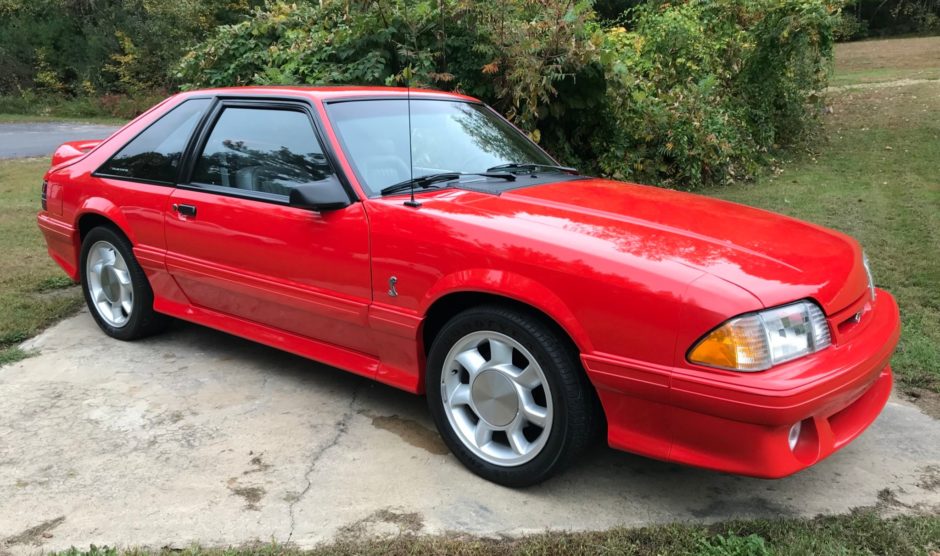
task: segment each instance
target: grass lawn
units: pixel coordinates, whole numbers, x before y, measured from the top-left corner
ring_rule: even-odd
[[[45,244],[34,219],[38,211],[42,175],[49,165],[48,158],[0,161],[0,355],[0,364],[8,363],[26,355],[16,345],[57,320],[74,312],[82,304],[79,289],[73,286],[61,270],[46,253]]]
[[[877,285],[890,291],[899,301],[903,324],[901,341],[893,361],[899,385],[916,396],[919,389],[940,394],[940,205],[940,81],[899,87],[891,86],[834,93],[830,100],[834,113],[825,117],[826,141],[815,156],[806,155],[784,167],[780,174],[710,192],[718,197],[779,212],[841,230],[857,238],[867,250]]]
[[[128,121],[124,119],[108,117],[65,117],[44,115],[20,114],[0,113],[0,123],[22,123],[45,122],[70,122],[109,125],[122,125]]]
[[[829,84],[835,87],[857,84],[883,82],[904,79],[940,79],[940,37],[920,37],[897,39],[864,41],[838,44],[835,50],[835,72]]]
[[[159,554],[187,556],[298,555],[414,555],[456,554],[470,556],[517,554],[523,555],[594,554],[737,556],[794,555],[838,556],[856,555],[929,556],[940,547],[940,516],[881,518],[872,511],[861,511],[846,516],[822,517],[810,520],[759,520],[728,522],[710,526],[672,525],[631,529],[616,528],[600,532],[534,534],[518,539],[484,539],[466,536],[424,536],[404,535],[388,539],[344,539],[306,552],[274,544],[222,549],[207,549],[196,547],[180,550],[151,551],[130,549],[120,551],[104,547],[58,553],[64,556],[92,555],[99,556]]]

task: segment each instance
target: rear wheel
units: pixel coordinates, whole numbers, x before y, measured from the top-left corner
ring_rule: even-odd
[[[152,290],[143,270],[134,258],[130,242],[120,233],[109,227],[99,226],[88,232],[83,241],[80,264],[84,297],[92,315],[101,329],[110,336],[122,340],[136,339],[161,331],[169,318],[154,311]]]
[[[580,367],[577,353],[559,333],[536,315],[507,307],[492,305],[463,311],[445,325],[433,343],[429,355],[426,380],[429,407],[438,429],[447,444],[460,461],[473,472],[491,481],[508,486],[521,487],[539,483],[567,466],[595,437],[597,422],[592,388]]]

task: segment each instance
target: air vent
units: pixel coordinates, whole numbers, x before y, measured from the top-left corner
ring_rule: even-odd
[[[46,180],[43,180],[42,184],[41,197],[41,204],[42,210],[47,210],[47,194],[48,184]]]

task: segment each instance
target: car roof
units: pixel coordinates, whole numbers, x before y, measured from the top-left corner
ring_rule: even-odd
[[[414,98],[434,98],[478,102],[475,98],[461,94],[422,88],[414,88],[367,86],[244,86],[238,87],[214,88],[188,91],[180,94],[187,97],[209,94],[215,95],[252,96],[266,97],[271,96],[303,96],[324,101],[357,98],[406,98],[409,94]]]

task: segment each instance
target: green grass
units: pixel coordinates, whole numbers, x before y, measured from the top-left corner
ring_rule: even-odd
[[[904,79],[911,80],[936,80],[940,79],[940,67],[936,68],[928,68],[912,70],[908,69],[882,68],[848,72],[841,73],[832,77],[830,81],[830,86],[838,87],[843,86],[860,84],[890,82]]]
[[[122,125],[129,120],[126,119],[104,116],[72,117],[67,117],[51,115],[25,114],[0,113],[0,123],[28,123],[41,122],[66,122],[89,123],[107,125]]]
[[[810,520],[759,520],[728,522],[710,526],[670,525],[632,529],[616,528],[600,532],[534,534],[516,539],[502,538],[488,539],[466,536],[422,536],[404,535],[388,539],[342,539],[306,552],[276,544],[229,548],[204,548],[196,546],[181,550],[114,549],[93,547],[82,550],[74,549],[58,553],[63,556],[102,556],[160,554],[178,554],[182,556],[303,555],[415,555],[459,554],[469,556],[516,554],[602,554],[728,556],[813,555],[819,556],[889,554],[897,556],[927,556],[930,551],[940,548],[940,516],[880,518],[871,510],[843,516],[818,518]]]
[[[28,91],[15,95],[0,95],[0,122],[62,121],[67,120],[113,124],[126,122],[165,98],[168,94],[158,91],[129,95],[93,95],[74,97],[61,95],[41,94]]]
[[[807,155],[785,166],[781,174],[711,192],[718,197],[787,214],[846,232],[859,240],[869,254],[876,284],[894,294],[900,305],[904,331],[892,364],[902,386],[940,390],[940,215],[940,82],[839,94],[832,99],[835,113],[826,120],[826,140],[816,156]]]
[[[876,283],[897,297],[904,325],[900,344],[892,364],[902,386],[940,391],[940,165],[940,82],[908,86],[839,93],[831,99],[835,111],[825,122],[827,140],[816,156],[807,155],[785,166],[781,173],[712,192],[715,196],[780,212],[840,230],[858,238],[870,257]]]
[[[41,179],[49,163],[47,159],[30,159],[24,160],[0,161],[0,255],[0,340],[0,366],[22,358],[29,354],[16,347],[19,343],[51,324],[75,311],[81,304],[81,295],[46,253],[45,244],[35,221],[35,216],[38,211]]]

